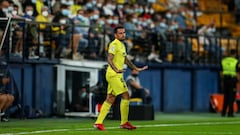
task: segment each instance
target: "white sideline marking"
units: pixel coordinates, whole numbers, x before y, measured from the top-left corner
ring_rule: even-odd
[[[212,125],[229,124],[240,124],[240,121],[234,121],[230,122],[211,122],[195,123],[187,123],[171,124],[162,124],[146,125],[135,125],[138,127],[144,127],[142,128],[149,127],[160,127],[183,126],[190,126],[207,125]],[[97,130],[92,127],[93,128],[86,128],[70,129],[60,129],[46,130],[32,131],[26,132],[10,133],[6,133],[0,134],[1,135],[22,135],[31,134],[48,133],[57,132],[74,131],[84,131]],[[211,132],[211,134],[232,134],[232,132]],[[210,132],[187,132],[190,133],[207,134]],[[119,127],[108,127],[105,129],[119,129]],[[179,132],[171,131],[171,133],[182,133],[184,132]],[[170,132],[167,132],[163,131],[163,132],[168,133]]]

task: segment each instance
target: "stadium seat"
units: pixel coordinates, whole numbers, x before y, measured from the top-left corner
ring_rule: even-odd
[[[167,0],[158,0],[155,4],[154,2],[152,6],[155,12],[163,12],[167,10]]]
[[[223,14],[221,17],[219,14],[213,13],[215,14],[211,13],[213,14],[203,14],[197,18],[197,22],[198,26],[205,25],[209,25],[209,24],[213,19],[215,20],[215,24],[217,28],[221,28],[223,27],[225,28],[229,26],[229,24],[233,22],[233,19],[228,19],[231,18],[232,18],[232,16],[228,14]],[[222,17],[223,19],[220,18]]]
[[[228,54],[231,49],[238,49],[239,54],[240,52],[240,47],[237,47],[239,43],[238,43],[237,39],[231,39],[233,38],[229,39],[225,38],[220,40],[220,44],[224,50],[224,53],[225,55]]]
[[[225,50],[230,49],[228,50],[232,49],[236,49],[237,47],[237,40],[235,39],[221,39],[221,41],[220,41],[223,48],[227,49]]]
[[[141,105],[142,103],[142,99],[140,98],[131,98],[130,101],[130,105]]]
[[[236,38],[240,37],[240,26],[237,24],[233,24],[229,26],[229,28],[231,32],[232,37],[238,37]]]
[[[199,8],[200,6],[201,10],[208,11],[223,11],[227,12],[228,10],[228,6],[225,4],[221,3],[220,4],[218,0],[198,0]]]
[[[198,43],[198,39],[194,38],[191,38],[190,40],[192,44],[192,51],[195,53],[203,54],[204,52],[204,50],[203,45],[202,45]]]
[[[129,108],[129,120],[154,120],[154,109],[153,105],[130,105]],[[114,109],[113,118],[115,120],[120,120],[120,111],[119,107],[115,107]]]

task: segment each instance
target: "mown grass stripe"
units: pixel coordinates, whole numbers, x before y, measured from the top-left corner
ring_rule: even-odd
[[[191,123],[187,123],[169,124],[161,124],[143,125],[135,125],[139,128],[157,127],[168,127],[185,126],[192,126],[209,125],[220,125],[224,124],[227,125],[236,124],[240,124],[240,121],[230,121],[226,122],[207,122]],[[34,134],[49,133],[58,132],[62,132],[79,131],[86,131],[97,130],[92,127],[90,128],[86,128],[68,129],[61,129],[43,130],[34,131],[24,132],[10,133],[6,133],[0,134],[1,135],[19,135]],[[170,133],[177,134],[187,133],[204,134],[213,134],[220,135],[224,134],[228,135],[229,134],[234,134],[231,132],[193,132],[189,131],[183,132],[179,131],[160,131],[160,133],[164,133],[166,134]],[[115,129],[119,129],[119,125],[118,127],[106,127],[107,130]],[[151,130],[150,132],[152,132]],[[240,131],[239,132],[240,134]]]

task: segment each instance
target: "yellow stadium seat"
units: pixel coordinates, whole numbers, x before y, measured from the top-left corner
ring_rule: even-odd
[[[130,102],[142,102],[142,99],[140,98],[130,98]]]
[[[189,39],[191,40],[192,46],[192,51],[195,52],[199,52],[200,54],[204,53],[204,50],[203,45],[202,45],[198,43],[198,39],[194,38]]]
[[[130,104],[141,105],[143,101],[142,100],[141,98],[130,98],[129,102],[130,100]]]
[[[167,10],[166,6],[167,4],[167,0],[159,0],[155,3],[153,3],[152,8],[153,8],[155,12],[163,12]]]

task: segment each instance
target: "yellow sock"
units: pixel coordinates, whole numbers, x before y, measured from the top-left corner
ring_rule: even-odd
[[[121,119],[121,125],[127,122],[128,121],[129,107],[129,101],[130,100],[122,99],[120,105]]]
[[[111,104],[105,101],[102,106],[101,109],[101,110],[95,123],[96,124],[102,124],[105,118],[108,113],[111,106]]]

